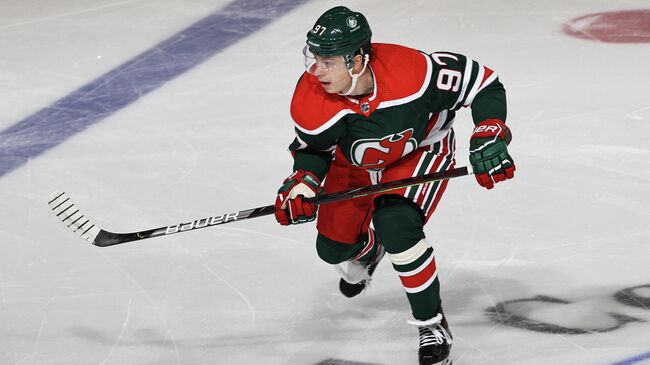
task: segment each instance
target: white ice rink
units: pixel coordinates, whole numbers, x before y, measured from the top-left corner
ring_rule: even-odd
[[[64,188],[88,214],[109,231],[130,232],[270,204],[292,164],[286,149],[293,136],[288,104],[301,71],[304,35],[323,11],[342,2],[312,0],[288,10],[268,25],[145,93],[139,89],[150,80],[133,80],[129,91],[143,94],[128,105],[109,112],[91,126],[0,176],[0,365],[290,364],[303,365],[400,365],[417,363],[417,331],[406,324],[410,311],[401,284],[387,259],[379,266],[372,287],[359,298],[347,299],[338,293],[336,272],[318,258],[315,249],[315,224],[281,228],[271,216],[196,231],[105,248],[91,246],[65,228],[47,208],[50,192]],[[465,54],[497,70],[508,92],[508,122],[514,135],[510,150],[517,165],[516,178],[487,192],[470,177],[454,179],[425,231],[436,250],[444,305],[455,340],[452,351],[455,365],[500,364],[650,364],[650,43],[608,43],[570,37],[562,32],[564,22],[591,13],[650,8],[648,0],[457,1],[445,0],[365,0],[343,3],[367,15],[376,41],[402,44],[428,51],[452,51]],[[0,131],[0,146],[6,151],[35,149],[43,141],[10,128],[61,99],[229,4],[222,0],[0,0]],[[457,165],[466,166],[471,117],[468,109],[457,114]],[[99,96],[95,88],[77,98],[90,104]],[[221,12],[236,22],[247,13]],[[172,69],[179,58],[171,59],[163,66]],[[53,132],[66,127],[51,125]]]

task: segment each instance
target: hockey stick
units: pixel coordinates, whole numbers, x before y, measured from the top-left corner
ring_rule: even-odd
[[[49,203],[50,208],[64,224],[95,246],[104,247],[150,238],[204,228],[227,223],[269,215],[275,212],[274,205],[270,205],[221,215],[198,219],[185,223],[181,223],[153,229],[129,233],[115,233],[101,229],[97,226],[78,209],[65,192],[55,192],[50,196]],[[444,180],[469,174],[467,167],[462,167],[442,172],[408,178],[400,180],[372,185],[336,193],[321,195],[311,199],[317,204],[325,204],[343,200],[352,199],[390,191],[429,182]]]

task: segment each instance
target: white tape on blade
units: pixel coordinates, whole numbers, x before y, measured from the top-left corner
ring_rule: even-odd
[[[56,192],[51,194],[48,203],[52,210],[63,223],[83,238],[92,243],[99,233],[100,229],[83,214],[79,210],[76,206],[64,192]]]

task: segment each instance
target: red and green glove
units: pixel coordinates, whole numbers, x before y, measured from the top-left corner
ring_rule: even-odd
[[[276,219],[281,225],[298,224],[312,221],[316,218],[317,206],[313,203],[305,199],[315,197],[321,186],[321,181],[317,176],[310,172],[299,169],[283,181],[283,186],[279,189],[275,204],[275,215]]]
[[[514,178],[515,165],[513,159],[508,153],[507,146],[512,139],[511,132],[504,122],[498,119],[487,119],[477,125],[476,126],[470,140],[470,153],[469,160],[473,168],[474,174],[479,184],[488,189],[492,189],[495,183],[509,179]]]

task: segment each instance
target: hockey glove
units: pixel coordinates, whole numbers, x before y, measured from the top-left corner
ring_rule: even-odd
[[[492,189],[495,183],[509,179],[514,178],[515,164],[508,152],[507,147],[511,140],[511,133],[508,127],[500,119],[487,119],[476,126],[470,140],[470,153],[469,160],[473,168],[474,173],[477,180],[480,185],[488,189]]]
[[[305,198],[311,198],[315,197],[321,185],[320,179],[312,173],[299,169],[291,175],[284,181],[283,186],[279,189],[275,204],[275,215],[276,219],[281,225],[298,224],[312,221],[316,218],[317,206],[312,202],[306,201]]]

